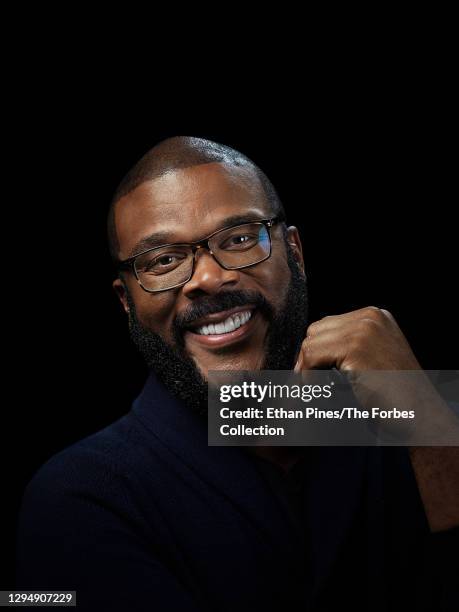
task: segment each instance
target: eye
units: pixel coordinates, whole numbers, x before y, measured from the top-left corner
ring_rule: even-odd
[[[164,255],[158,258],[157,257],[156,264],[159,266],[166,266],[169,264],[173,263],[175,260],[175,256],[168,255]]]
[[[257,244],[258,240],[258,234],[244,233],[246,234],[235,234],[227,238],[220,246],[221,249],[229,250],[244,249],[249,248]]]
[[[163,274],[173,270],[181,264],[186,258],[186,254],[176,253],[165,253],[152,258],[144,263],[143,268],[143,272],[157,274]]]
[[[239,235],[231,238],[232,243],[235,244],[242,244],[250,240],[250,237],[247,235]]]

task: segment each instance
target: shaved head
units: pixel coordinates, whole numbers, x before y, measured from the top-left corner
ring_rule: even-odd
[[[147,362],[167,388],[186,403],[200,409],[207,386],[206,379],[210,370],[251,370],[274,366],[273,369],[291,369],[306,330],[307,312],[307,294],[300,238],[296,227],[286,227],[283,207],[270,181],[250,159],[229,147],[211,141],[188,137],[174,137],[159,143],[139,160],[120,183],[113,197],[108,227],[114,261],[128,260],[131,265],[114,279],[113,286],[128,317],[131,336]],[[264,257],[245,266],[227,267],[219,263],[210,245],[196,245],[206,236],[214,236],[223,231],[216,243],[221,250],[241,254],[261,244]],[[248,311],[249,318],[237,328],[224,334],[201,334],[192,324],[199,320]],[[150,282],[179,278],[164,288],[144,286],[140,281],[135,263],[144,252],[141,275]],[[185,245],[194,244],[192,262]],[[187,258],[186,268],[179,269]]]
[[[199,138],[180,136],[166,139],[152,148],[132,167],[119,184],[112,198],[108,215],[108,237],[110,253],[114,262],[118,262],[120,249],[115,219],[115,208],[119,200],[126,196],[144,182],[156,179],[171,171],[209,163],[220,163],[251,170],[259,181],[274,216],[278,216],[284,221],[285,215],[283,206],[272,184],[263,172],[247,157],[241,153],[227,146],[212,141]]]

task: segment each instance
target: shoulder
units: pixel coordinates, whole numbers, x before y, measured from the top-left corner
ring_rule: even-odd
[[[145,488],[139,485],[137,467],[144,463],[142,455],[148,447],[148,439],[129,414],[110,426],[72,445],[53,456],[38,470],[25,489],[17,524],[16,574],[19,588],[56,588],[68,589],[70,585],[92,585],[94,575],[100,576],[105,571],[105,584],[109,584],[120,569],[130,574],[134,583],[137,564],[126,568],[126,558],[136,559],[147,566],[149,562],[146,550],[160,535],[163,523],[151,495],[145,494]],[[149,513],[146,519],[145,507]]]
[[[145,431],[132,415],[128,414],[109,426],[73,444],[54,455],[39,468],[26,487],[23,499],[23,506],[30,507],[44,507],[73,498],[81,498],[119,501],[126,498],[125,491],[132,487],[132,480],[139,471],[138,466],[145,463],[144,455],[151,444]]]

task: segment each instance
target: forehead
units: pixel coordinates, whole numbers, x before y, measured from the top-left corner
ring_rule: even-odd
[[[138,242],[152,234],[164,233],[165,238],[162,242],[192,241],[208,234],[224,225],[227,218],[237,215],[251,215],[255,218],[266,218],[270,216],[270,211],[262,185],[258,177],[252,169],[235,167],[217,163],[212,163],[171,171],[156,179],[144,182],[117,203],[115,211],[115,220],[122,259],[129,257]]]

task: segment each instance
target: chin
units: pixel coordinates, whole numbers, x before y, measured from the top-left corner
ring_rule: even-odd
[[[263,365],[264,357],[250,359],[238,358],[230,358],[218,360],[211,364],[207,364],[204,366],[198,363],[196,365],[203,377],[207,380],[209,371],[250,371],[261,370]]]

